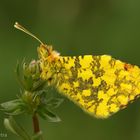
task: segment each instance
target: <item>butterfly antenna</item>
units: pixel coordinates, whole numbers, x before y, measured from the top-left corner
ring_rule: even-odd
[[[17,22],[15,22],[14,26],[15,28],[24,32],[34,38],[43,45],[44,43],[38,38],[33,34],[30,32],[25,28]]]

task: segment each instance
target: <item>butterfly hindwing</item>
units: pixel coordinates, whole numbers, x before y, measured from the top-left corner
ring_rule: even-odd
[[[40,58],[41,78],[47,80],[48,84],[56,87],[61,94],[66,96],[72,101],[78,105],[85,111],[95,117],[100,118],[106,118],[115,113],[121,109],[126,107],[126,106],[140,95],[140,68],[137,66],[125,63],[119,60],[117,60],[108,55],[93,56],[93,55],[76,56],[70,57],[72,56],[59,56],[57,52],[52,50],[52,48],[45,49],[41,46],[38,50]]]
[[[99,56],[85,55],[86,56],[70,57],[60,57],[60,61],[62,65],[63,68],[59,75],[57,79],[59,81],[57,85],[57,89],[71,100],[76,103],[84,110],[90,114],[95,116],[99,118],[105,118],[116,112],[122,108],[126,107],[128,103],[138,97],[140,93],[140,70],[137,66],[133,66],[114,59],[110,56],[106,55]]]

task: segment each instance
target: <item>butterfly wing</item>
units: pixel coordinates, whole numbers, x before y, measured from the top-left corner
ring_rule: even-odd
[[[140,69],[136,66],[130,65],[115,59],[110,56],[106,55],[96,56],[88,55],[84,55],[86,56],[70,57],[60,57],[59,61],[61,64],[61,69],[56,76],[57,82],[56,86],[60,93],[61,93],[66,96],[75,103],[77,104],[84,110],[88,113],[98,118],[106,118],[113,114],[121,109],[126,107],[128,103],[132,101],[140,95]]]

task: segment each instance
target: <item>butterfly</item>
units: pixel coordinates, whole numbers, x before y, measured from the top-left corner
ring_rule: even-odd
[[[28,34],[36,39],[40,42],[40,46],[37,48],[39,59],[39,63],[41,71],[40,76],[42,79],[46,80],[49,86],[53,86],[57,89],[59,93],[65,96],[79,106],[83,110],[92,116],[99,118],[103,118],[101,119],[107,118],[113,114],[126,107],[130,103],[140,96],[140,69],[138,66],[129,64],[113,58],[109,55],[101,55],[93,56],[95,55],[72,56],[62,56],[56,51],[55,51],[51,45],[47,45],[43,43],[34,35],[22,26],[16,22],[14,26],[18,29]]]

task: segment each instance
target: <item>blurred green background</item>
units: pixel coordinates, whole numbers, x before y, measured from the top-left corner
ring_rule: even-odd
[[[30,37],[16,30],[13,26],[15,21],[17,21],[34,33],[42,40],[48,44],[52,44],[56,50],[58,50],[63,55],[78,55],[91,54],[95,55],[104,54],[109,54],[116,58],[133,64],[140,65],[140,20],[140,0],[11,0],[1,0],[0,5],[0,79],[0,102],[3,102],[14,99],[19,93],[19,87],[16,81],[14,70],[17,60],[21,61],[25,56],[27,60],[37,59],[36,47],[40,44]],[[56,109],[57,114],[61,117],[62,122],[58,123],[49,123],[41,120],[41,127],[44,133],[44,140],[112,140],[136,140],[140,139],[140,100],[136,101],[125,109],[105,120],[100,120],[92,117],[86,114],[79,108],[67,99],[65,101],[57,111]],[[32,133],[32,124],[31,117],[22,115],[17,117],[17,120],[26,128],[29,133]],[[0,137],[0,139],[15,140],[20,139],[5,130],[3,123],[3,119],[5,116],[0,111],[0,133],[7,133],[7,138]]]

